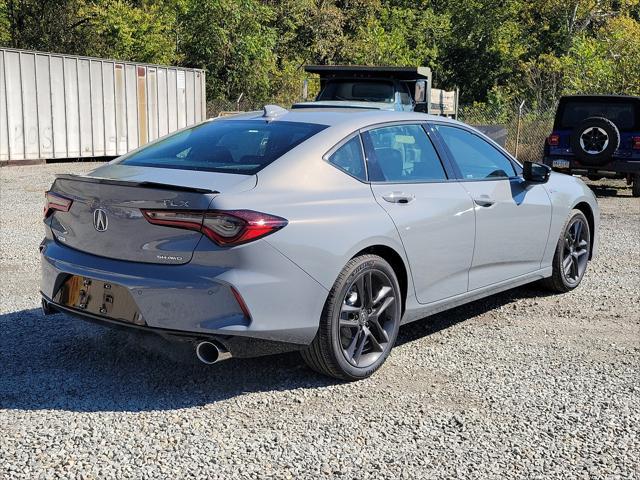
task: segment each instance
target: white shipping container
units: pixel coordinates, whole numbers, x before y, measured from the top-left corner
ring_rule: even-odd
[[[206,118],[205,71],[197,69],[190,69],[13,49],[0,49],[0,164],[27,162],[34,163],[55,159],[114,156],[121,155],[141,145],[184,127],[200,122]]]

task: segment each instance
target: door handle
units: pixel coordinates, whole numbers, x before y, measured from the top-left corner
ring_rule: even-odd
[[[414,200],[415,196],[411,194],[407,194],[403,192],[392,192],[382,196],[384,200],[390,203],[395,203],[406,204]]]
[[[474,202],[479,206],[485,207],[489,207],[495,204],[495,202],[490,196],[486,195],[481,195],[478,197],[474,197]]]

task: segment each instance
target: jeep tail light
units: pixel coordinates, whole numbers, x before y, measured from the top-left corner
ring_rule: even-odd
[[[551,134],[548,138],[548,144],[551,146],[558,146],[560,142],[560,136],[556,134]]]
[[[250,210],[208,211],[147,210],[142,210],[144,217],[152,224],[198,231],[220,246],[234,246],[253,241],[275,232],[288,224],[287,220],[276,216]]]
[[[640,150],[640,136],[637,136],[632,138],[632,148],[635,150]]]
[[[68,212],[73,202],[73,200],[52,192],[48,190],[45,194],[45,198],[44,217],[47,218],[55,211]]]

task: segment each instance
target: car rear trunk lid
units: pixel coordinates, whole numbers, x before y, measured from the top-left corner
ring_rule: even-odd
[[[254,188],[256,180],[254,176],[209,172],[187,172],[146,167],[130,167],[118,165],[109,165],[98,169],[86,176],[59,175],[51,188],[51,192],[73,200],[68,212],[56,211],[46,219],[56,239],[65,245],[83,252],[114,259],[138,262],[165,264],[184,264],[189,262],[202,235],[198,232],[150,224],[143,215],[141,209],[206,210],[214,197],[223,191],[239,191]]]

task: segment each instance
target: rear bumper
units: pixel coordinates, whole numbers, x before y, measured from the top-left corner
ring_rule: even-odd
[[[227,335],[203,334],[154,327],[144,326],[107,318],[89,313],[58,305],[41,293],[42,297],[42,308],[45,315],[61,313],[89,322],[112,328],[126,330],[134,329],[143,333],[159,335],[169,340],[193,343],[194,345],[203,340],[214,341],[224,346],[233,358],[248,358],[288,352],[299,350],[305,346],[297,344],[267,340],[250,337]]]
[[[600,165],[584,165],[569,155],[548,155],[544,157],[544,164],[553,167],[553,160],[568,160],[570,165],[568,169],[553,168],[558,171],[566,173],[574,172],[586,174],[600,172],[608,172],[613,174],[618,173],[640,173],[640,159],[636,160],[620,159],[615,158],[610,162]]]
[[[324,302],[328,292],[319,283],[263,240],[239,248],[223,251],[205,246],[195,251],[191,263],[183,265],[163,265],[114,260],[80,252],[47,238],[41,246],[41,293],[54,309],[91,320],[136,328],[136,325],[102,317],[54,303],[58,291],[69,275],[77,275],[115,284],[126,288],[145,322],[144,328],[169,335],[200,337],[245,337],[301,345],[309,344],[315,336]],[[246,317],[232,291],[231,286],[240,294],[250,313],[250,318]]]

